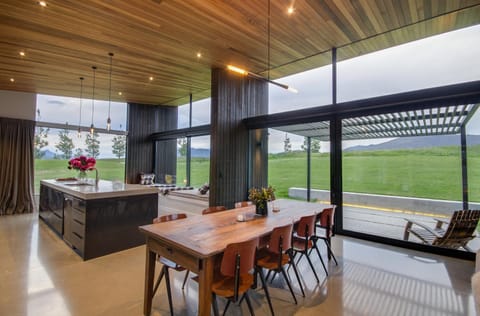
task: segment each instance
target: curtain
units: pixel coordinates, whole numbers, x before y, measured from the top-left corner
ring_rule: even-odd
[[[0,215],[9,215],[14,214],[29,213],[34,211],[33,185],[34,175],[34,136],[35,122],[31,121],[5,118],[0,118]]]

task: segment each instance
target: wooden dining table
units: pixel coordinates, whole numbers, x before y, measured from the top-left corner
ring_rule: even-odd
[[[333,207],[330,204],[314,203],[293,200],[279,199],[274,201],[277,212],[269,211],[268,216],[262,217],[255,216],[255,206],[251,206],[229,210],[202,216],[193,216],[185,219],[162,223],[140,226],[140,231],[145,234],[146,240],[145,284],[144,295],[144,315],[150,315],[152,306],[152,297],[155,272],[156,255],[160,255],[177,263],[198,275],[198,315],[210,315],[211,309],[211,286],[214,274],[214,264],[217,257],[222,254],[228,244],[244,241],[254,238],[268,236],[275,227],[297,222],[302,216],[320,213],[325,208]],[[247,221],[238,221],[238,215],[246,216]]]

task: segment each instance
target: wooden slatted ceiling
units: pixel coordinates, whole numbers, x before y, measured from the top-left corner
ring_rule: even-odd
[[[263,75],[267,75],[267,0],[222,1],[218,0],[152,0],[148,1],[94,0],[49,0],[47,8],[42,8],[33,0],[2,0],[0,4],[0,89],[79,97],[79,77],[84,75],[86,91],[91,83],[91,65],[98,65],[96,95],[101,99],[108,99],[108,52],[114,52],[112,89],[114,100],[140,103],[177,105],[186,103],[191,92],[195,100],[210,96],[211,68],[234,64]],[[286,10],[292,0],[271,0],[271,46],[270,75],[273,79],[329,64],[331,47],[338,47],[338,61],[425,37],[480,23],[480,0],[387,0],[383,1],[355,0],[295,1],[295,14],[287,17]],[[27,52],[25,58],[18,55],[21,50]],[[196,58],[196,52],[202,52],[202,58]],[[151,76],[156,78],[151,82],[147,79]],[[12,84],[9,78],[16,78]],[[122,90],[122,97],[116,94]]]
[[[342,136],[344,140],[385,138],[396,137],[459,134],[461,126],[475,113],[480,106],[480,104],[470,104],[466,105],[461,105],[412,111],[382,114],[344,119]],[[325,141],[329,141],[329,122],[324,121],[322,122],[309,123],[277,127],[274,129],[306,137],[313,137]]]

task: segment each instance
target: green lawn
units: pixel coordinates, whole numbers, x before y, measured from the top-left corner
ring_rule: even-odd
[[[191,165],[191,181],[190,185],[194,187],[199,187],[206,183],[209,183],[210,158],[192,158]],[[186,179],[186,159],[183,157],[177,159],[177,182],[182,183],[183,179]]]
[[[458,147],[439,147],[433,149],[345,152],[343,158],[343,185],[344,191],[450,200],[462,200],[460,153]],[[306,187],[306,155],[303,151],[285,154],[269,154],[269,184],[275,186],[277,197],[287,197],[289,187]],[[37,193],[40,179],[76,176],[76,171],[68,170],[66,160],[35,160],[35,189]],[[470,146],[468,150],[468,165],[469,195],[470,201],[480,202],[480,146]],[[312,154],[312,189],[329,189],[330,184],[329,169],[329,154]],[[99,159],[97,165],[101,179],[124,181],[124,159]],[[203,158],[193,158],[191,167],[192,175],[191,185],[197,187],[209,181],[209,159]],[[185,159],[179,159],[177,166],[177,179],[182,182],[185,177]]]
[[[39,193],[39,184],[41,179],[51,179],[67,177],[75,177],[78,175],[78,171],[67,169],[67,160],[58,160],[54,159],[50,160],[43,160],[35,159],[35,192]],[[115,180],[124,181],[125,165],[124,159],[98,159],[97,162],[96,167],[99,173],[99,178],[106,180]],[[88,173],[89,177],[95,178],[95,171]]]
[[[459,147],[439,147],[430,149],[345,152],[343,156],[343,191],[427,198],[450,200],[462,200],[461,161]],[[278,197],[286,197],[288,193],[288,188],[293,186],[300,187],[306,187],[306,154],[302,152],[269,155],[269,184],[275,186]],[[469,201],[480,201],[480,146],[472,146],[467,149],[468,159]],[[329,154],[312,154],[312,188],[329,190]]]

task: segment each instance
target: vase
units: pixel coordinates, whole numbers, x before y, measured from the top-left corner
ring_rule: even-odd
[[[78,179],[77,181],[82,184],[84,184],[88,182],[88,179],[86,171],[79,171],[77,179]]]
[[[262,216],[266,216],[268,215],[268,211],[267,202],[266,200],[261,200],[263,201],[258,201],[255,203],[256,209],[256,214]]]

